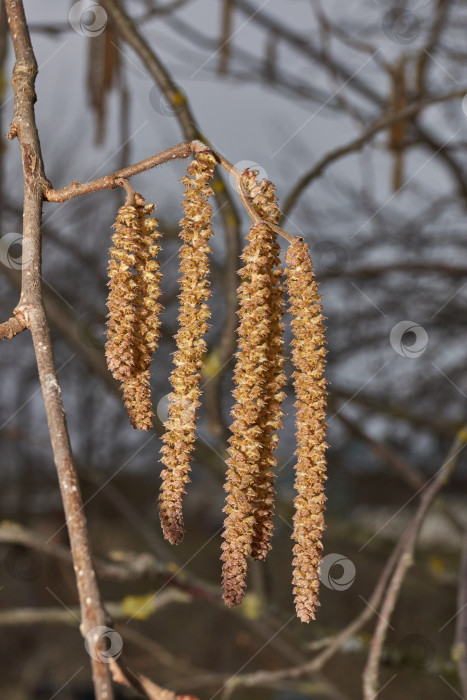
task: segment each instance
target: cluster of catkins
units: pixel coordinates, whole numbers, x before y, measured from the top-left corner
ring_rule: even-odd
[[[282,422],[282,402],[284,397],[283,312],[286,286],[292,323],[297,450],[296,457],[293,582],[297,614],[302,621],[314,620],[318,598],[319,576],[324,525],[325,435],[326,384],[324,379],[325,343],[321,302],[306,242],[297,238],[287,247],[285,272],[280,265],[280,250],[276,233],[280,212],[272,183],[257,179],[257,172],[246,169],[241,178],[241,188],[258,217],[248,234],[240,268],[238,348],[234,373],[235,385],[227,464],[225,520],[222,549],[224,600],[228,606],[240,603],[245,592],[248,556],[262,561],[268,554],[273,527],[275,451]],[[210,151],[199,152],[187,168],[181,225],[179,319],[173,370],[170,379],[172,387],[161,456],[164,467],[158,504],[164,536],[173,544],[183,540],[182,498],[187,485],[195,442],[196,416],[200,401],[200,386],[209,317],[209,263],[212,211],[208,201],[212,191],[210,183],[217,160]],[[120,382],[130,421],[141,430],[152,426],[149,374],[150,359],[159,339],[160,293],[160,273],[156,257],[159,250],[157,221],[149,216],[154,208],[137,195],[118,211],[109,270],[109,315],[106,351],[109,368]]]

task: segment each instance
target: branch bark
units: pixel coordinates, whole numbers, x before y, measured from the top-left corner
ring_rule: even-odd
[[[64,202],[72,198],[82,195],[94,192],[117,187],[117,180],[121,179],[125,179],[153,168],[163,163],[176,159],[183,159],[189,157],[192,152],[189,143],[183,142],[179,144],[151,157],[102,177],[85,183],[75,182],[68,186],[60,189],[55,189],[51,187],[46,187],[44,195],[48,202]]]
[[[17,309],[14,312],[15,315],[7,321],[0,324],[0,339],[11,339],[18,334],[27,328],[27,323],[25,318],[23,314]]]
[[[52,445],[60,486],[69,535],[77,583],[81,613],[81,632],[84,637],[95,627],[108,624],[108,618],[102,604],[90,552],[85,516],[65,419],[65,415],[58,382],[49,329],[44,308],[41,286],[41,234],[42,204],[47,183],[35,119],[34,104],[36,100],[35,82],[38,69],[30,38],[22,0],[5,0],[7,15],[16,58],[12,81],[14,92],[14,116],[8,138],[18,138],[21,147],[24,185],[23,220],[23,261],[21,295],[17,311],[24,319],[31,331]],[[113,696],[109,666],[91,658],[94,687],[97,700],[112,700]]]

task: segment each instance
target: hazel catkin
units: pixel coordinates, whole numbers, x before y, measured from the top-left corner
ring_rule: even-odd
[[[261,446],[258,467],[258,475],[254,485],[253,510],[255,518],[251,548],[251,556],[256,559],[264,560],[272,546],[270,542],[273,526],[275,468],[278,463],[274,453],[278,442],[277,432],[282,426],[282,402],[285,396],[283,389],[285,382],[283,348],[283,330],[284,292],[281,279],[283,271],[280,266],[280,249],[275,232],[268,228],[270,240],[267,269],[270,292],[267,303],[267,314],[270,320],[269,335],[267,342],[267,365],[264,381],[264,404],[257,421],[261,432]],[[264,178],[258,183],[258,171],[245,169],[241,176],[242,184],[255,209],[262,218],[277,224],[280,217],[280,212],[273,183]]]
[[[157,230],[157,219],[147,217],[154,209],[154,205],[146,205],[141,195],[135,194],[133,205],[126,204],[119,209],[114,226],[113,243],[109,265],[109,285],[106,355],[109,368],[121,385],[125,405],[133,427],[147,431],[152,425],[152,411],[149,368],[152,354],[156,346],[159,335],[159,315],[162,308],[158,301],[160,294],[160,281],[159,264],[155,258],[159,252],[158,239],[160,234]]]
[[[265,390],[269,366],[268,344],[271,331],[271,318],[268,313],[271,296],[271,282],[270,271],[272,234],[266,225],[258,224],[251,228],[243,255],[244,265],[239,273],[242,280],[239,289],[239,319],[237,360],[234,372],[235,387],[234,392],[235,404],[232,410],[233,421],[231,428],[227,478],[225,488],[227,492],[222,550],[224,602],[228,605],[237,605],[243,597],[246,583],[247,557],[251,555],[255,529],[258,492],[257,490],[264,447],[263,434],[260,418],[266,406]]]
[[[208,200],[213,192],[210,183],[216,161],[210,153],[200,152],[187,168],[188,176],[184,177],[185,195],[183,204],[185,216],[181,221],[181,237],[184,242],[180,250],[180,293],[179,330],[176,336],[176,351],[174,355],[174,368],[171,375],[172,392],[169,396],[168,416],[165,426],[161,460],[165,467],[161,474],[162,484],[159,499],[159,512],[164,535],[172,544],[181,542],[184,532],[182,510],[182,498],[189,479],[190,464],[195,440],[196,412],[199,405],[201,372],[203,357],[207,349],[204,336],[207,331],[210,314],[207,302],[210,294],[209,271],[209,240],[212,234],[211,223],[212,210]]]
[[[295,507],[293,537],[295,541],[293,582],[297,615],[304,623],[314,619],[318,601],[319,579],[319,566],[322,555],[322,534],[325,527],[324,518],[325,497],[324,486],[326,465],[325,452],[327,446],[325,441],[326,381],[324,377],[325,356],[326,352],[321,301],[307,246],[304,241],[297,239],[288,249],[286,257],[286,275],[294,339],[293,344],[294,383],[296,395],[296,415],[297,457],[295,486],[297,493],[294,503]]]

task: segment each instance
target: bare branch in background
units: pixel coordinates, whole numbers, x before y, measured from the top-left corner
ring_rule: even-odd
[[[401,550],[398,561],[386,590],[383,601],[379,609],[378,619],[370,647],[370,651],[363,675],[363,692],[364,700],[372,700],[378,691],[379,669],[383,647],[393,611],[400,593],[401,587],[408,569],[413,563],[413,557],[416,541],[427,512],[437,494],[452,474],[457,464],[459,455],[467,445],[465,438],[467,425],[459,433],[453,443],[448,455],[434,477],[426,483],[420,494],[420,503],[416,513],[401,539]]]
[[[455,643],[452,653],[457,663],[458,673],[464,697],[467,696],[467,538],[464,533],[463,546],[459,570],[458,593],[457,602]]]

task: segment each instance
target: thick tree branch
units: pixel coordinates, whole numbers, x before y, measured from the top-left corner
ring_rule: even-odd
[[[23,259],[29,262],[23,265],[21,294],[18,310],[25,318],[32,335],[40,381],[69,534],[77,582],[81,613],[81,631],[84,637],[96,626],[105,625],[108,621],[101,601],[90,553],[85,516],[74,464],[52,349],[49,329],[45,313],[41,288],[41,232],[42,204],[47,181],[45,176],[39,138],[35,120],[34,105],[36,98],[34,86],[37,73],[37,65],[32,46],[21,0],[5,0],[6,7],[16,60],[12,81],[14,92],[14,117],[10,129],[9,138],[17,137],[21,147],[23,167],[24,192],[23,215]],[[91,659],[96,700],[112,700],[113,693],[108,665]]]

